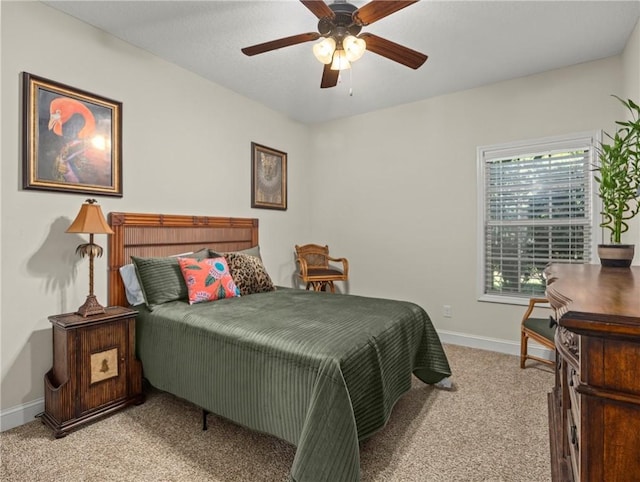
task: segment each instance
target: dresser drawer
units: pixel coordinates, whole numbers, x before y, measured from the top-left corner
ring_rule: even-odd
[[[579,374],[573,367],[569,367],[567,372],[568,386],[568,390],[570,401],[570,409],[575,423],[576,421],[577,439],[580,440],[580,435],[581,429],[580,424],[581,402],[579,393],[576,390],[579,384]]]
[[[574,418],[572,410],[567,410],[567,433],[569,452],[569,456],[573,473],[573,480],[578,481],[580,480],[580,443],[577,430],[578,428]]]
[[[561,326],[559,326],[556,331],[555,341],[557,350],[559,351],[565,360],[576,368],[580,366],[580,336],[568,330]]]

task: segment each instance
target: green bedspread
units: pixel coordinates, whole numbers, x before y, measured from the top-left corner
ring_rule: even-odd
[[[137,324],[137,350],[145,376],[154,387],[174,394],[208,410],[252,429],[269,433],[297,446],[290,477],[297,482],[335,482],[360,480],[359,442],[384,426],[396,401],[410,388],[412,372],[426,383],[435,383],[450,375],[450,368],[437,334],[424,310],[413,303],[348,295],[340,295],[282,288],[276,291],[189,306],[185,301],[177,301],[155,307],[153,313],[141,308]]]

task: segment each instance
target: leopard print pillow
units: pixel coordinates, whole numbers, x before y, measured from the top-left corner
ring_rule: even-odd
[[[231,275],[242,296],[251,294],[272,291],[276,290],[273,283],[260,259],[254,256],[240,253],[227,253],[225,256]]]

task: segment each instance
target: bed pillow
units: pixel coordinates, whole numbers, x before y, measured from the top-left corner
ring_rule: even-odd
[[[179,264],[179,257],[174,256],[164,257],[153,257],[147,258],[132,256],[131,258],[135,267],[137,275],[147,306],[151,310],[158,305],[172,301],[188,299],[188,291]],[[207,258],[209,254],[208,249],[203,249],[197,252],[189,254],[190,258],[199,260]]]
[[[251,256],[258,258],[258,259],[262,260],[259,246],[255,246],[244,250],[236,251],[235,253],[245,254]]]
[[[124,285],[126,297],[131,306],[137,306],[145,303],[144,296],[136,274],[135,266],[131,263],[130,264],[124,265],[119,268],[120,275]]]
[[[180,267],[188,292],[188,299],[190,304],[212,301],[220,299],[235,297],[241,294],[231,275],[226,261],[224,257],[219,257],[200,260],[192,258],[178,258]]]
[[[258,257],[251,255],[244,254],[239,251],[234,253],[227,253],[225,256],[232,277],[243,296],[251,294],[272,291],[275,289],[273,283],[262,262]]]
[[[233,253],[237,253],[244,254],[256,257],[261,260],[262,260],[259,246],[255,246],[244,250],[233,251]],[[214,257],[225,256],[229,253],[215,251],[210,249],[209,252],[209,257]]]

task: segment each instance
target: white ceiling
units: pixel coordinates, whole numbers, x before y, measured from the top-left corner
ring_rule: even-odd
[[[304,123],[322,122],[571,65],[621,53],[640,16],[640,0],[606,1],[491,1],[423,0],[362,29],[427,54],[429,58],[421,68],[413,70],[369,51],[351,69],[344,72],[338,86],[328,89],[319,88],[323,66],[312,55],[313,41],[250,57],[240,53],[243,47],[301,33],[317,31],[317,18],[298,0],[206,1],[76,1],[44,2],[132,44]],[[357,0],[351,3],[359,7],[368,2]]]

